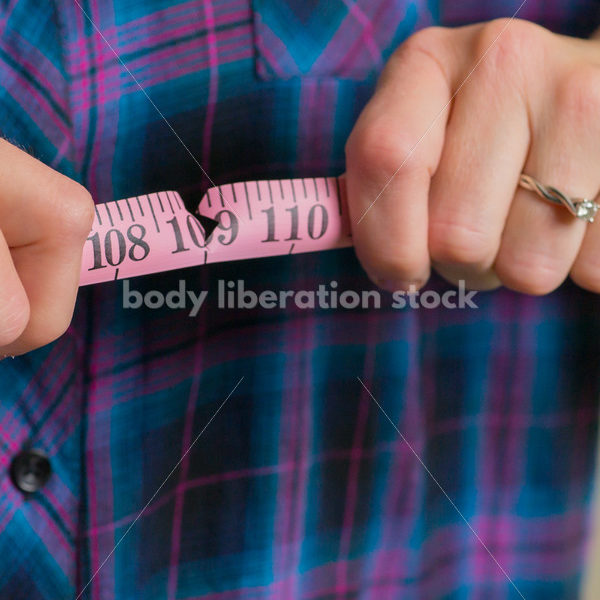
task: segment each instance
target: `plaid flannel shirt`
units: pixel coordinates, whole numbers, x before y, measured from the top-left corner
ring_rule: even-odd
[[[27,355],[0,362],[0,599],[5,600],[121,599],[300,600],[518,598],[499,563],[527,600],[576,597],[588,524],[598,406],[600,361],[600,304],[597,297],[567,283],[551,295],[536,299],[502,289],[476,296],[479,309],[381,310],[220,309],[210,299],[194,319],[184,310],[123,309],[121,281],[81,289],[71,327],[58,341]],[[343,145],[389,54],[413,31],[432,24],[457,25],[513,14],[520,2],[397,0],[79,0],[6,0],[0,4],[0,131],[49,165],[86,185],[98,202],[171,188],[195,198],[210,185],[146,95],[218,184],[252,178],[337,175],[344,170]],[[183,277],[190,288],[215,292],[216,281],[243,278],[247,288],[307,290],[336,279],[339,289],[371,289],[351,249],[212,265],[131,280],[136,290],[173,290]],[[597,0],[529,0],[518,15],[564,33],[586,37],[600,23]],[[53,471],[45,487],[25,497],[8,477],[16,453],[31,446],[47,454]],[[498,562],[494,561],[411,451],[416,452]],[[356,377],[360,377],[394,423],[393,427]],[[448,286],[434,277],[429,287],[443,292]]]

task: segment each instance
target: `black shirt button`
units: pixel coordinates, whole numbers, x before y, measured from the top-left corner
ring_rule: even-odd
[[[10,469],[11,477],[16,487],[24,493],[32,493],[40,489],[49,479],[51,472],[51,468],[50,461],[44,453],[35,449],[23,450],[13,458]]]

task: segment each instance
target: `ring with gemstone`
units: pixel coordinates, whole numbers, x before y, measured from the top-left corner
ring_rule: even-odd
[[[574,216],[587,222],[592,223],[599,209],[599,205],[593,200],[582,198],[571,198],[554,187],[544,185],[531,176],[522,173],[520,177],[519,184],[523,188],[534,191],[543,198],[555,204],[562,205]]]

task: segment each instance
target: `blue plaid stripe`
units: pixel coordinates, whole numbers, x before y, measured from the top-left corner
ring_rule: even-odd
[[[345,78],[363,79],[381,69],[390,51],[416,29],[434,23],[426,1],[393,0],[330,2],[325,0],[301,3],[290,0],[254,0],[255,34],[255,43],[257,54],[257,73],[262,79],[285,78],[304,76],[333,76]]]

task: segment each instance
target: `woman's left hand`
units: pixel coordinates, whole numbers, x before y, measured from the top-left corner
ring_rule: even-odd
[[[503,19],[454,29],[435,27],[416,32],[394,53],[383,71],[375,92],[353,129],[346,147],[348,196],[355,248],[364,267],[374,281],[387,289],[407,289],[410,284],[421,286],[428,279],[431,266],[450,281],[465,280],[467,287],[484,290],[501,284],[524,293],[545,294],[559,286],[569,274],[578,285],[600,293],[600,215],[591,225],[517,185],[522,172],[573,197],[595,198],[600,190],[600,41],[579,39],[558,35],[528,21]]]

